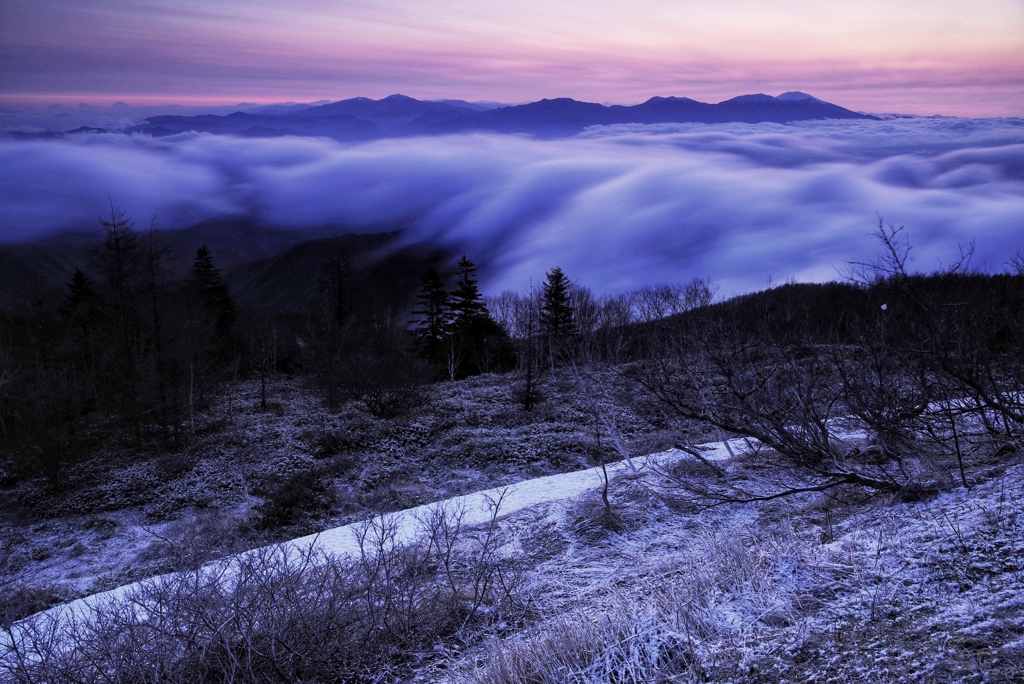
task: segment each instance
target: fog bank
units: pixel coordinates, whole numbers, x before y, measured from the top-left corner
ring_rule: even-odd
[[[245,214],[277,226],[314,227],[333,224],[352,231],[405,225],[409,240],[434,240],[465,251],[481,265],[487,290],[521,289],[557,263],[574,279],[603,292],[710,275],[728,294],[753,289],[767,279],[829,280],[851,260],[869,258],[877,249],[869,236],[881,215],[911,232],[915,267],[927,270],[954,257],[958,243],[977,242],[976,265],[1000,271],[1008,255],[1024,247],[1024,121],[1015,119],[894,118],[882,122],[840,121],[793,124],[615,126],[588,130],[576,138],[548,141],[497,135],[394,139],[351,145],[313,138],[244,139],[195,133],[159,139],[113,134],[69,136],[57,141],[0,142],[0,241],[18,241],[69,228],[95,226],[109,199],[143,224],[155,213],[163,226],[178,228],[217,214]]]

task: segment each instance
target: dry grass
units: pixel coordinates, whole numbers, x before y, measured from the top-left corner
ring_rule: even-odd
[[[541,617],[522,632],[491,640],[485,648],[463,658],[451,680],[460,684],[620,683],[721,681],[726,682],[1018,682],[1024,660],[1024,565],[1020,560],[1024,466],[1014,466],[1004,478],[916,503],[834,501],[820,494],[793,501],[725,507],[667,518],[649,503],[643,524],[625,534],[578,534],[580,507],[600,510],[593,496],[566,508],[564,525],[575,544],[539,567],[531,579]]]
[[[394,526],[386,521],[363,525],[359,532],[361,553],[354,559],[332,557],[319,551],[299,551],[287,546],[246,553],[229,561],[147,581],[118,596],[94,598],[87,609],[42,614],[6,627],[0,642],[0,682],[102,683],[107,682],[243,683],[298,682],[382,682],[403,679],[440,643],[474,638],[484,622],[515,619],[519,574],[498,553],[495,521],[481,529],[464,529],[459,515],[439,509],[422,521],[420,538],[409,544],[398,543]]]
[[[494,641],[488,649],[486,664],[470,672],[462,681],[473,684],[580,684],[594,682],[636,683],[704,681],[705,673],[694,651],[695,640],[710,627],[700,619],[699,613],[672,596],[662,595],[641,603],[621,598],[601,611],[590,614],[581,611],[546,621],[544,628],[513,642]]]

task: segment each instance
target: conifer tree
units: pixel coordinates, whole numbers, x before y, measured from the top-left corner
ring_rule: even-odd
[[[99,266],[115,298],[115,307],[134,309],[134,298],[141,275],[142,258],[137,235],[134,230],[134,223],[125,217],[124,212],[111,205],[109,218],[99,220],[101,224],[106,230],[106,239],[99,255]],[[115,312],[119,315],[125,312]]]
[[[542,301],[540,319],[542,330],[552,346],[557,346],[567,338],[576,333],[576,325],[574,312],[570,299],[570,281],[561,268],[557,266],[546,274],[546,280],[542,285]]]
[[[450,315],[450,327],[457,334],[461,331],[468,330],[477,319],[490,316],[478,287],[475,264],[464,254],[457,263],[457,279],[456,288],[451,294]]]
[[[214,318],[214,341],[224,352],[230,343],[231,331],[236,318],[234,301],[218,270],[214,264],[208,248],[204,245],[198,248],[192,270],[192,274],[198,289],[199,298],[207,312]]]
[[[72,368],[86,380],[86,386],[94,389],[99,369],[98,365],[102,354],[102,329],[104,321],[103,301],[92,282],[80,269],[76,269],[69,284],[61,306],[58,311],[63,321],[67,336],[72,342],[69,358]]]
[[[444,340],[446,324],[450,301],[449,295],[444,288],[444,283],[437,271],[432,268],[424,272],[417,300],[418,307],[412,313],[422,317],[418,326],[417,334],[422,356],[432,362],[444,361]]]
[[[102,313],[102,301],[91,280],[80,269],[76,269],[69,284],[61,306],[59,312],[64,318],[66,323],[72,327],[89,327]]]
[[[455,290],[451,293],[447,329],[444,341],[444,359],[447,363],[451,379],[472,374],[485,372],[510,365],[511,352],[506,333],[491,317],[478,286],[475,265],[464,254],[457,264],[457,280]]]
[[[120,353],[126,357],[126,363],[133,364],[141,334],[141,317],[138,309],[137,294],[140,289],[143,258],[133,222],[125,217],[124,213],[111,205],[109,218],[100,220],[107,233],[106,239],[99,253],[98,264],[105,280],[105,284],[109,294],[111,321]]]

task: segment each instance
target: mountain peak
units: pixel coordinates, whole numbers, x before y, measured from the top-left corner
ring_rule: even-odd
[[[726,102],[748,104],[773,102],[776,98],[769,95],[761,93],[738,96],[725,101]]]
[[[774,99],[784,101],[811,101],[823,104],[826,104],[824,102],[808,94],[798,91],[790,91],[781,94]]]

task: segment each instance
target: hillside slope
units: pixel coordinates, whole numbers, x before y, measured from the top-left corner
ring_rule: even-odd
[[[312,563],[371,563],[379,552],[408,553],[438,531],[437,514],[470,531],[469,546],[488,538],[492,560],[508,571],[515,603],[530,610],[482,611],[472,630],[432,652],[402,654],[386,681],[483,683],[669,681],[1010,682],[1024,670],[1024,559],[1024,465],[979,470],[974,488],[954,490],[919,503],[866,502],[845,496],[809,494],[783,500],[694,509],[673,482],[717,477],[707,466],[681,451],[637,459],[638,474],[622,462],[609,466],[609,508],[601,503],[601,469],[554,475],[446,500],[294,540],[269,551],[253,551],[200,572],[205,581],[229,582],[261,566],[271,579],[280,571],[263,565],[272,557],[288,569],[293,562],[315,577]],[[16,627],[12,635],[52,633],[62,625],[98,624],[101,635],[114,614],[123,628],[126,608],[162,593],[144,582],[54,609]],[[761,477],[767,473],[746,451],[757,446],[735,439],[732,459],[721,443],[697,447],[732,476]],[[90,649],[90,639],[68,631],[64,637]],[[157,584],[180,586],[164,577]]]

